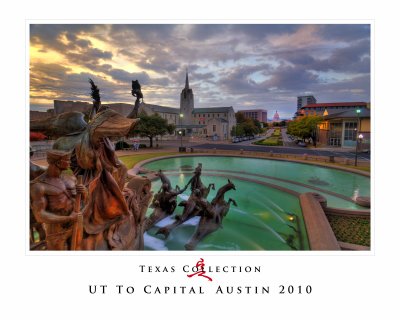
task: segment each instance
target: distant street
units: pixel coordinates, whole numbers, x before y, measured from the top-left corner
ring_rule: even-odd
[[[236,144],[229,143],[223,144],[221,143],[217,144],[207,143],[203,144],[195,145],[196,149],[211,149],[216,148],[222,150],[233,150],[240,151],[242,148],[244,151],[267,152],[271,151],[276,154],[292,154],[301,155],[305,154],[315,156],[333,156],[337,157],[355,159],[355,152],[337,151],[324,150],[316,149],[315,150],[301,147],[289,147],[281,146],[283,147],[261,146],[251,145],[249,140],[242,143],[234,143]],[[370,153],[358,153],[358,159],[362,160],[366,160],[370,161]],[[256,140],[252,140],[253,143]]]

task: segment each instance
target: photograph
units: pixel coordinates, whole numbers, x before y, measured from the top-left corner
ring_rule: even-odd
[[[397,124],[398,17],[395,5],[369,2],[302,0],[229,2],[225,0],[194,2],[149,0],[145,1],[88,2],[73,0],[63,3],[46,0],[31,2],[17,0],[4,7],[1,21],[2,93],[2,208],[3,215],[1,292],[4,302],[0,317],[6,319],[111,319],[136,318],[187,320],[269,318],[319,320],[397,318],[399,251],[397,247]]]
[[[138,251],[277,252],[320,251],[371,252],[371,155],[373,148],[371,89],[371,23],[68,23],[28,22],[29,129],[29,216],[26,231],[30,252],[67,251]]]

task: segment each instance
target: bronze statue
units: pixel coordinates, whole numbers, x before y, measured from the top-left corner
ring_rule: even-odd
[[[186,186],[184,189],[180,189],[178,185],[174,190],[171,186],[170,181],[160,169],[156,176],[160,177],[162,184],[161,188],[158,193],[154,197],[152,203],[150,207],[154,208],[153,213],[146,219],[145,224],[144,230],[147,231],[156,224],[156,223],[173,214],[177,205],[177,195],[182,194],[186,190]]]
[[[201,196],[205,198],[207,197],[210,190],[210,186],[213,190],[215,190],[215,186],[213,183],[211,184],[207,187],[202,183],[201,179],[202,167],[202,163],[199,163],[194,172],[193,171],[193,176],[189,181],[185,187],[186,188],[190,185],[191,190],[192,192],[197,189],[201,192]]]
[[[141,90],[141,86],[138,80],[134,80],[136,81],[132,81],[132,88],[131,92],[132,96],[136,98],[134,108],[130,114],[129,113],[128,118],[132,118],[133,119],[138,117],[138,112],[140,104],[140,100],[141,98],[143,103],[143,94]]]
[[[206,199],[209,193],[211,188],[214,190],[216,184],[212,183],[207,187],[205,187],[200,178],[202,171],[202,165],[200,162],[193,173],[193,176],[186,185],[185,190],[190,184],[192,192],[187,201],[180,201],[179,206],[185,207],[181,216],[177,215],[175,216],[175,220],[173,223],[159,229],[155,234],[163,234],[166,240],[170,234],[171,230],[187,221],[192,218],[196,216],[200,213],[201,209],[197,206],[196,201],[203,198]]]
[[[36,221],[43,224],[46,236],[47,250],[66,250],[71,249],[71,240],[74,224],[79,213],[74,208],[78,195],[81,194],[85,200],[87,196],[87,192],[85,187],[81,184],[77,184],[76,177],[69,175],[62,175],[62,172],[68,169],[70,165],[70,153],[64,151],[54,150],[47,151],[48,168],[42,175],[31,181],[30,186],[31,209]]]
[[[134,241],[126,248],[132,250],[144,250],[144,240],[143,235],[145,231],[145,217],[147,209],[149,206],[152,197],[151,186],[151,182],[148,178],[139,176],[134,176],[129,182],[123,191],[130,212],[134,218],[134,225],[136,229],[136,235]]]
[[[53,221],[55,226],[47,227],[46,234],[49,249],[54,248],[58,250],[68,249],[85,250],[136,250],[143,249],[143,238],[145,214],[152,196],[150,179],[137,176],[132,178],[126,186],[127,169],[115,154],[114,146],[108,137],[118,137],[127,135],[139,120],[126,118],[111,109],[100,107],[100,97],[98,89],[90,78],[94,105],[92,117],[89,123],[84,122],[82,113],[66,113],[62,116],[63,121],[46,122],[54,132],[66,134],[55,141],[51,155],[68,153],[68,161],[63,162],[64,166],[59,168],[59,179],[69,180],[61,175],[61,171],[66,169],[70,166],[75,176],[83,178],[83,185],[75,180],[76,190],[80,190],[86,186],[89,192],[85,206],[82,210],[82,215],[72,211],[73,204],[70,202],[80,197],[68,197],[66,193],[57,194],[56,200],[51,202],[56,208],[49,208],[61,216],[56,219],[53,214],[51,221],[44,210],[39,187],[50,183],[41,176],[35,180],[31,187],[31,203],[35,217],[41,222],[49,223]],[[67,134],[60,126],[70,123],[69,129],[74,129]],[[72,224],[76,219],[76,215],[81,226],[72,228]],[[142,96],[139,86],[135,93],[139,100]],[[53,164],[49,172],[55,171]],[[72,230],[75,236],[71,242]]]
[[[75,175],[83,175],[84,184],[87,185],[104,169],[110,172],[116,180],[121,190],[122,190],[125,180],[127,169],[119,160],[115,154],[114,146],[108,137],[118,137],[125,136],[137,123],[139,119],[128,119],[111,109],[107,109],[97,114],[82,132],[72,133],[57,139],[52,148],[72,152],[71,159],[71,167]]]
[[[209,203],[206,199],[202,198],[198,198],[195,200],[196,206],[200,208],[201,212],[199,214],[201,218],[197,227],[194,233],[189,241],[184,247],[188,250],[194,250],[199,242],[207,236],[222,227],[222,220],[227,214],[230,208],[230,203],[232,203],[237,207],[237,203],[232,199],[230,197],[227,203],[224,199],[224,194],[230,190],[236,190],[235,186],[228,178],[228,183],[219,189],[214,199]]]
[[[46,236],[45,232],[41,223],[37,222],[33,214],[32,210],[30,210],[30,245],[31,249],[39,248],[45,245],[45,240]],[[35,179],[44,173],[46,169],[30,161],[30,181]],[[34,152],[31,146],[30,149],[30,157],[33,157]]]
[[[93,80],[89,78],[89,82],[91,85],[91,96],[93,100],[93,106],[89,115],[89,120],[92,120],[94,117],[99,111],[101,104],[100,91],[96,85],[94,84]]]
[[[66,135],[77,134],[84,131],[88,125],[84,118],[85,116],[82,112],[73,111],[71,112],[67,112],[54,116],[50,117],[46,119],[32,120],[30,122],[30,130],[44,133],[45,135],[57,138]]]
[[[127,203],[123,192],[126,180],[127,168],[116,156],[114,146],[108,137],[125,136],[138,120],[132,119],[127,119],[111,109],[107,109],[98,113],[84,132],[75,137],[68,136],[57,140],[54,146],[56,148],[72,148],[71,167],[75,175],[82,175],[84,183],[89,189],[90,195],[84,214],[84,238],[82,248],[88,250],[133,249],[133,242],[136,238],[137,224]]]

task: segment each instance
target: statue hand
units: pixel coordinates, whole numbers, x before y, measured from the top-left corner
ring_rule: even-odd
[[[80,214],[83,212],[72,212],[69,216],[69,217],[71,220],[71,222],[75,222],[77,219],[78,214]]]
[[[87,189],[86,188],[83,184],[78,184],[77,183],[76,188],[78,194],[82,194],[86,193]]]

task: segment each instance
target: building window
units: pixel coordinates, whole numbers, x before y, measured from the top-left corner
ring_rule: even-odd
[[[336,146],[341,146],[342,125],[341,123],[340,123],[330,123],[329,140],[329,145]]]
[[[213,125],[213,132],[216,132],[216,125]]]
[[[344,136],[344,140],[347,140],[356,141],[357,131],[357,122],[346,122],[345,125]]]
[[[210,117],[210,114],[207,114],[207,117]]]

